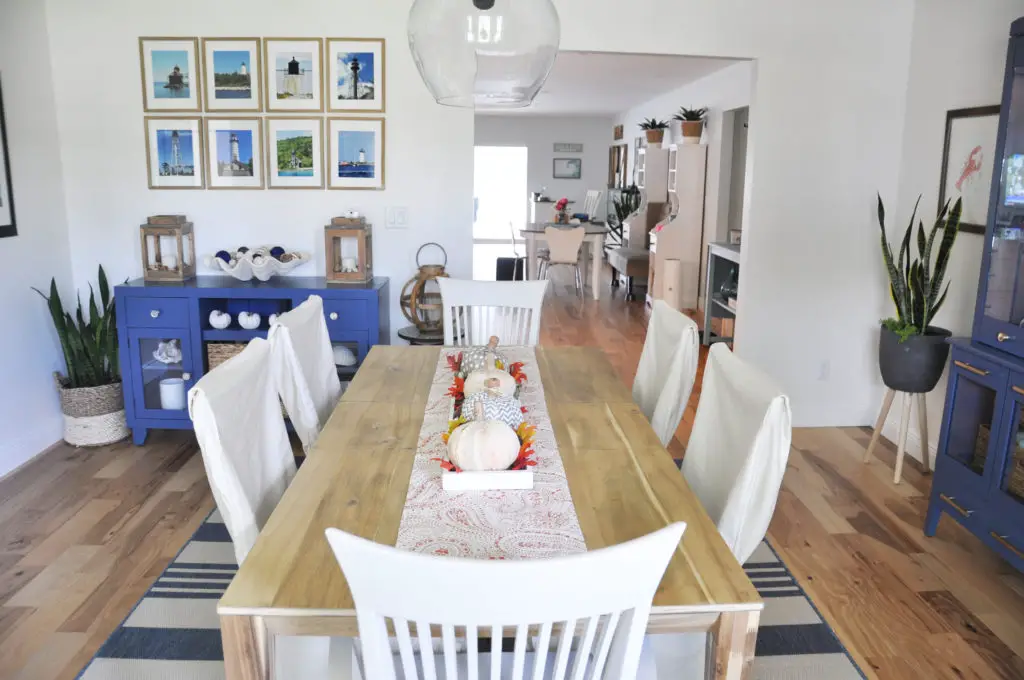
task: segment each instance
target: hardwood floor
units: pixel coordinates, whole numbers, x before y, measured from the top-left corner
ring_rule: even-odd
[[[866,428],[795,430],[788,470],[768,537],[869,678],[1024,679],[1024,579],[947,517],[935,539],[922,535],[930,478],[909,460],[902,486],[891,485],[894,447],[882,445],[879,460],[867,466],[860,462],[871,432]],[[145,448],[124,443],[91,451],[59,445],[0,483],[0,677],[39,680],[74,677],[174,556],[213,506],[201,461],[191,434],[152,432]],[[613,300],[579,302],[563,289],[545,308],[542,345],[601,345],[626,383],[631,384],[645,335],[646,319],[641,303],[625,304],[618,292]],[[670,450],[680,457],[695,413],[696,393]]]

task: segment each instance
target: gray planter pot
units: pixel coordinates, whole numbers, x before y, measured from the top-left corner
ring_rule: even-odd
[[[925,334],[910,336],[901,344],[897,334],[883,327],[881,329],[879,348],[879,365],[883,381],[887,387],[896,391],[912,393],[927,393],[934,389],[944,370],[949,354],[950,348],[946,341],[952,335],[949,330],[929,326]]]

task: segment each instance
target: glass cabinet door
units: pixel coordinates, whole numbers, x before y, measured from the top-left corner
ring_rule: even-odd
[[[1000,399],[994,380],[987,379],[988,373],[962,362],[956,361],[952,370],[950,389],[954,390],[948,420],[945,446],[940,453],[959,464],[961,471],[979,478],[984,477],[996,446],[999,432]]]
[[[182,330],[160,330],[149,329],[134,331],[129,334],[132,356],[131,362],[136,415],[145,417],[179,419],[188,417],[186,396],[193,383],[187,332]]]
[[[1010,379],[1005,418],[1009,426],[1009,435],[1006,442],[1005,457],[1002,457],[1002,465],[995,470],[998,505],[1003,505],[1006,512],[1019,515],[1024,507],[1024,375],[1013,373]]]

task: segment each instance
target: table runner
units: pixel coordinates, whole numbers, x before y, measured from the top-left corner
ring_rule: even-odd
[[[522,362],[527,379],[520,393],[527,423],[536,427],[534,439],[534,489],[527,491],[500,491],[449,493],[442,490],[440,465],[434,458],[447,458],[447,447],[443,437],[448,432],[451,398],[447,393],[455,378],[447,357],[459,355],[459,349],[442,348],[434,375],[420,432],[406,501],[395,547],[416,552],[480,559],[530,559],[547,558],[587,551],[549,417],[534,350],[526,347],[503,347],[502,351],[511,362]]]

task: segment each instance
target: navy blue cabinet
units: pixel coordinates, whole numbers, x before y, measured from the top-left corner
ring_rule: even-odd
[[[373,345],[390,343],[388,278],[376,278],[366,284],[328,285],[324,278],[284,277],[265,282],[242,282],[225,276],[202,276],[184,283],[148,283],[140,279],[115,287],[121,364],[127,420],[136,444],[143,444],[149,429],[192,429],[183,395],[210,369],[208,358],[211,344],[247,342],[255,337],[267,337],[270,315],[286,312],[314,294],[323,297],[325,318],[332,343],[346,347],[357,357],[356,365],[338,368],[343,380],[353,375]],[[213,309],[230,313],[233,322],[227,329],[214,329],[208,320]],[[237,320],[239,312],[258,312],[262,319],[258,329],[242,329]]]
[[[925,532],[932,537],[943,513],[955,519],[1020,570],[1024,572],[1024,19],[1017,19],[1011,29],[985,245],[972,338],[952,340],[950,376]]]

